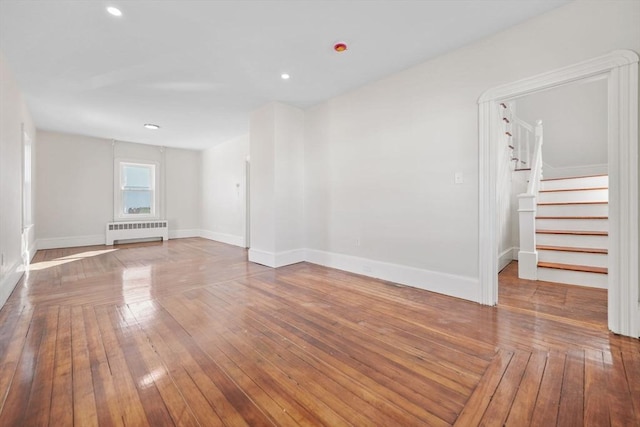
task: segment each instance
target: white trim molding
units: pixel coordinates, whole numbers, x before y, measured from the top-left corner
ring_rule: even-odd
[[[38,250],[51,249],[64,248],[88,246],[101,245],[105,245],[105,237],[104,233],[99,235],[93,235],[81,236],[67,237],[51,238],[37,239],[36,244]]]
[[[311,263],[359,274],[434,292],[476,302],[480,302],[480,296],[477,278],[449,274],[402,265],[394,264],[349,255],[306,249],[306,261]]]
[[[201,230],[197,229],[189,229],[173,230],[169,229],[168,236],[169,239],[191,238],[196,237],[201,237]]]
[[[273,253],[252,248],[248,250],[248,257],[249,261],[259,264],[274,268],[282,267],[288,265],[306,261],[306,251],[303,249],[298,249]]]
[[[198,236],[206,239],[228,244],[241,247],[245,247],[244,244],[244,237],[240,236],[223,233],[215,232],[207,230],[200,230]]]
[[[510,247],[499,254],[498,270],[500,271],[506,267],[510,263],[514,260],[518,260],[517,255],[518,248],[514,247]]]
[[[496,305],[498,298],[497,266],[498,262],[497,235],[496,176],[498,153],[497,142],[500,134],[499,103],[551,88],[594,78],[606,78],[608,83],[608,130],[609,214],[609,246],[608,307],[609,329],[615,333],[635,337],[640,336],[640,314],[638,272],[638,119],[638,54],[628,50],[617,50],[608,54],[549,72],[490,89],[479,98],[479,171],[480,175],[479,196],[479,279],[483,304]]]
[[[22,277],[24,273],[24,266],[20,263],[16,263],[9,268],[6,273],[3,279],[0,283],[0,307],[3,307],[9,297]]]

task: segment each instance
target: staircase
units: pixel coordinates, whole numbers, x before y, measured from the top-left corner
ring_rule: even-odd
[[[602,288],[607,288],[608,208],[608,175],[542,180],[538,196],[535,222],[536,248],[538,252],[537,279],[546,281]]]

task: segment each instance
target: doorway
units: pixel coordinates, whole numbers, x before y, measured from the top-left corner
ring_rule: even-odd
[[[499,270],[513,260],[521,257],[519,277],[529,279],[607,289],[607,201],[607,181],[608,177],[607,140],[608,113],[607,104],[607,80],[601,77],[551,88],[501,103],[504,123],[499,166],[502,171],[498,176],[499,251]],[[519,219],[520,195],[526,193],[531,180],[533,152],[536,148],[537,132],[542,139],[540,192],[536,200],[538,204],[534,218],[524,213],[524,237],[520,235]],[[530,244],[523,248],[518,241],[522,238]],[[535,247],[537,253],[528,252]],[[535,233],[535,245],[531,239]]]
[[[245,214],[245,240],[244,247],[248,250],[250,247],[250,237],[251,239],[250,230],[251,230],[250,223],[251,225],[250,216],[250,160],[248,157],[245,161],[245,210],[244,208]]]
[[[607,81],[608,117],[608,129],[607,140],[608,150],[610,229],[609,234],[608,325],[610,330],[619,334],[635,337],[640,336],[640,319],[638,271],[638,56],[635,52],[621,50],[570,66],[488,90],[479,99],[480,210],[479,237],[479,278],[481,290],[481,303],[494,306],[498,300],[498,249],[497,180],[498,142],[501,130],[499,103],[552,88],[601,77]]]
[[[33,231],[34,231],[32,216],[32,143],[31,138],[26,131],[23,123],[22,128],[22,159],[21,196],[22,200],[21,207],[22,212],[21,223],[21,257],[24,266],[28,265],[35,251]]]

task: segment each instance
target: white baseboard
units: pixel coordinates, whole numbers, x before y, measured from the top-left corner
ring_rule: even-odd
[[[201,230],[197,229],[172,230],[170,229],[168,234],[169,238],[170,239],[189,238],[196,237],[200,237],[201,233]]]
[[[305,261],[305,250],[303,249],[293,250],[274,253],[251,248],[248,252],[248,257],[249,261],[270,267],[276,268]]]
[[[29,261],[33,260],[34,257],[38,249],[37,245],[37,241],[34,241],[31,245],[28,251]]]
[[[347,255],[314,250],[306,250],[306,261],[316,264],[364,275],[447,295],[477,302],[481,302],[481,289],[477,278],[454,275],[406,266],[378,261]]]
[[[512,247],[505,250],[501,253],[499,254],[498,259],[498,271],[500,271],[506,267],[512,260],[517,259],[517,252],[516,248]],[[516,255],[515,259],[514,257],[514,252]]]
[[[8,270],[4,278],[0,284],[0,307],[4,306],[4,305],[18,283],[24,273],[24,269],[22,263],[16,263]]]
[[[105,237],[104,233],[99,235],[94,235],[70,237],[51,238],[39,239],[36,240],[38,250],[75,247],[101,245],[105,245]]]
[[[199,230],[199,237],[200,237],[232,245],[241,247],[245,247],[244,238],[243,236],[240,236],[222,233],[205,230]]]
[[[287,251],[279,252],[275,254],[275,267],[280,267],[306,261],[306,249],[296,249]]]

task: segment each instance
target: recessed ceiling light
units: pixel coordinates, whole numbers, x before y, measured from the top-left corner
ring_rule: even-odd
[[[145,124],[143,125],[146,129],[155,130],[156,130],[160,128],[160,126],[155,124]]]
[[[283,80],[287,80],[290,79],[290,75],[287,73],[283,73],[282,75],[281,73],[281,77]]]
[[[107,7],[107,9],[105,10],[109,11],[107,12],[114,16],[122,16],[122,14],[121,10],[115,7]]]

